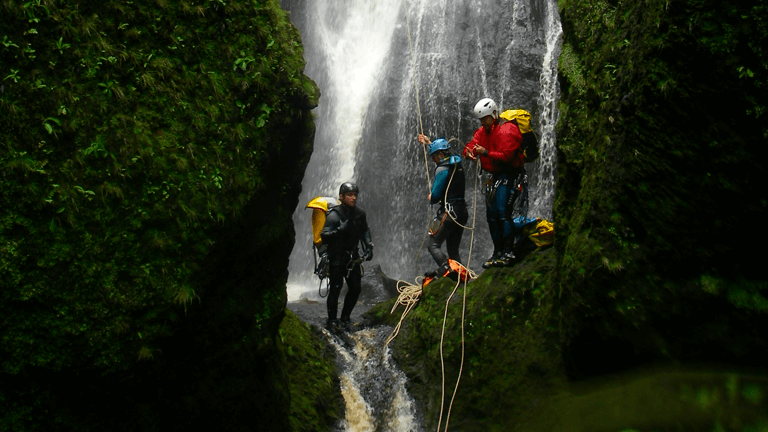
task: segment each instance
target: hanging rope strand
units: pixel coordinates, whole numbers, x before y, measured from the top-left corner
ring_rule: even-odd
[[[423,289],[417,278],[416,285],[405,284],[401,289],[399,280],[398,285],[399,298],[390,313],[392,313],[399,304],[405,305],[405,309],[398,324],[385,343],[386,347],[398,334],[405,316],[416,306]],[[464,292],[462,306],[461,331],[461,362],[459,372],[453,394],[447,411],[445,430],[447,432],[452,407],[458,388],[463,369],[465,350],[465,330],[464,326],[466,306],[467,288],[468,279],[464,279]],[[420,107],[418,85],[416,77],[416,70],[409,21],[407,0],[404,0],[404,6],[410,55],[414,80],[414,86],[420,134],[424,133]],[[462,282],[460,277],[453,291],[447,300],[442,329],[440,348],[442,379],[442,387],[441,408],[437,430],[439,432],[442,419],[445,396],[445,377],[443,347],[443,342],[449,302]],[[469,269],[473,246],[476,220],[477,200],[477,170],[479,170],[479,159],[476,165],[475,185],[474,189],[473,220],[472,229],[458,223],[454,217],[449,214],[452,220],[464,229],[469,229],[472,233],[468,259],[466,268]],[[432,185],[430,177],[426,146],[422,145],[423,150],[428,190],[431,194]],[[415,264],[417,265],[420,252],[426,239],[426,231],[424,238],[417,254]],[[449,187],[456,169],[451,174],[448,186]],[[427,227],[429,224],[430,216],[428,207],[427,220]],[[447,202],[447,189],[445,202]]]
[[[461,329],[461,358],[460,367],[456,383],[446,416],[445,431],[447,432],[453,403],[456,395],[463,370],[465,351],[465,317],[468,280],[465,280],[462,306]],[[474,238],[476,223],[477,199],[477,182],[480,166],[479,159],[476,160],[475,181],[473,193],[473,223],[471,229],[471,238],[468,258],[466,266],[469,270],[470,266],[474,242]],[[445,376],[443,364],[444,363],[443,354],[443,339],[448,303],[458,287],[458,282],[451,295],[446,303],[446,307],[443,324],[443,335],[441,335],[440,353],[441,357],[442,383],[441,409],[437,431],[440,432],[445,395]]]
[[[416,103],[419,127],[420,134],[424,134],[422,119],[420,108],[419,93],[416,75],[416,69],[411,36],[408,12],[407,0],[404,0],[404,6],[406,22],[410,56],[412,67],[413,78],[415,91]],[[429,176],[429,170],[426,146],[423,146],[423,150],[426,172],[428,188],[431,192],[431,182]]]
[[[424,132],[422,123],[421,116],[419,101],[419,94],[417,82],[415,78],[416,74],[415,63],[413,52],[409,22],[407,0],[404,0],[405,15],[406,19],[407,30],[412,68],[414,75],[414,83],[416,98],[416,103],[418,115],[420,133]]]

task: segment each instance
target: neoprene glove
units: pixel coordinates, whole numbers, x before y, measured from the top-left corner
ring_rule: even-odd
[[[373,256],[373,247],[371,246],[366,253],[365,257],[365,261],[369,261],[372,260]]]

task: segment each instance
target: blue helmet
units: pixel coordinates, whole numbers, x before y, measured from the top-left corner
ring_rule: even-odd
[[[428,153],[431,157],[435,153],[439,151],[445,151],[450,149],[449,142],[442,138],[438,138],[432,142],[428,148]]]

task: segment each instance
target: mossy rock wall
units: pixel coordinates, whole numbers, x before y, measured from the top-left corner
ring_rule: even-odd
[[[448,306],[441,367],[440,336],[451,281],[429,284],[393,344],[394,356],[411,380],[409,389],[423,408],[428,430],[444,422],[460,367],[461,379],[451,413],[450,425],[458,430],[745,430],[765,424],[768,350],[762,330],[768,325],[768,281],[763,270],[767,202],[762,181],[768,132],[765,120],[767,66],[765,54],[768,16],[765,1],[725,2],[690,0],[665,2],[565,0],[559,3],[564,33],[560,69],[557,194],[553,215],[557,240],[553,249],[533,252],[512,269],[489,269],[467,288],[467,304],[462,321],[462,288]],[[395,324],[399,314],[388,316],[392,303],[371,310],[371,318]],[[600,387],[584,390],[594,379],[624,374]],[[679,369],[649,372],[631,372],[651,365]],[[464,349],[459,345],[464,322]]]
[[[290,418],[291,430],[297,432],[312,432],[331,431],[345,415],[345,404],[341,393],[339,373],[334,350],[318,328],[302,321],[290,310],[286,308],[286,315],[280,327],[280,335],[285,347],[286,369],[290,371],[288,379],[291,397]]]
[[[304,63],[299,36],[276,1],[22,2],[0,1],[0,338],[0,430],[174,430],[206,427],[215,430],[289,430],[289,392],[282,345],[277,332],[284,313],[287,267],[294,234],[291,220],[315,132],[310,109],[316,105],[319,91],[303,73]]]
[[[693,1],[655,2],[651,1],[601,2],[568,0],[560,3],[565,41],[559,67],[562,86],[558,132],[558,192],[554,211],[557,223],[558,279],[576,341],[567,350],[574,375],[599,373],[611,364],[621,367],[629,356],[640,362],[663,358],[690,361],[719,361],[763,367],[768,359],[768,347],[759,331],[768,318],[768,282],[762,267],[767,232],[764,223],[745,230],[742,222],[765,220],[768,208],[762,180],[766,160],[761,156],[768,141],[768,129],[764,113],[768,97],[768,61],[763,52],[768,36],[766,1],[733,2]],[[591,361],[595,349],[604,354],[600,362]]]

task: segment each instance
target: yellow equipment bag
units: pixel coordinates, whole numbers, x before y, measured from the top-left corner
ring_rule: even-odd
[[[514,122],[518,127],[523,137],[522,147],[524,154],[526,163],[535,161],[539,155],[538,140],[531,126],[531,116],[528,111],[521,109],[515,110],[507,110],[501,113],[500,117],[509,122]]]
[[[554,240],[554,224],[543,219],[534,224],[533,223],[526,225],[523,229],[523,234],[529,238],[538,247],[547,246],[553,244]]]
[[[531,117],[530,113],[525,110],[519,109],[517,110],[507,110],[501,113],[500,117],[508,121],[513,122],[518,125],[521,133],[527,133],[532,132],[532,128],[530,127]]]
[[[313,209],[312,220],[313,242],[315,246],[320,246],[322,242],[321,237],[321,232],[325,223],[327,212],[332,208],[339,204],[336,198],[330,197],[316,197],[307,204],[306,208],[310,208]]]

